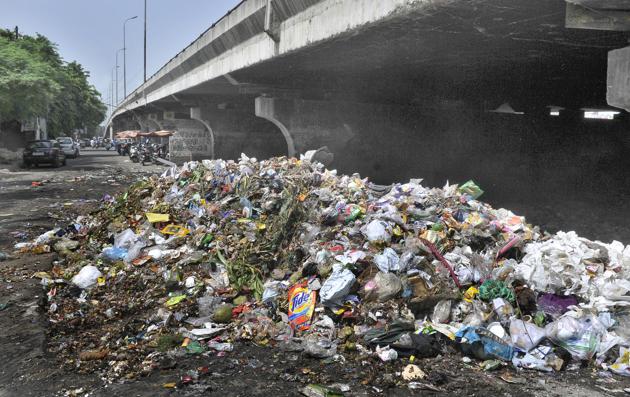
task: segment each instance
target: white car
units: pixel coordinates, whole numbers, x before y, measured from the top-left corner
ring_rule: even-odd
[[[58,137],[57,141],[61,147],[62,150],[66,156],[72,158],[76,158],[80,155],[80,151],[79,146],[71,137]]]

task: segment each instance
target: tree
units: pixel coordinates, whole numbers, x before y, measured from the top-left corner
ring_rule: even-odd
[[[4,37],[0,37],[0,120],[20,120],[46,114],[48,105],[61,88],[53,77],[55,73],[55,69],[25,49],[15,44],[10,40]]]
[[[53,136],[65,135],[78,128],[95,128],[105,118],[106,108],[101,100],[100,93],[88,82],[89,74],[78,62],[65,63],[59,54],[56,45],[42,35],[30,36],[21,36],[16,39],[10,31],[0,29],[0,119],[6,122],[14,120],[20,121],[37,116],[45,116],[48,120],[48,130]]]

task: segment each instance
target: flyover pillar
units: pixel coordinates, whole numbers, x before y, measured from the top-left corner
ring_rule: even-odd
[[[208,129],[206,125],[195,119],[183,119],[173,118],[169,119],[165,118],[160,125],[165,129],[174,131],[174,135],[169,138],[169,150],[172,162],[177,163],[182,163],[186,161],[209,159],[213,157],[213,146],[212,131]]]
[[[253,111],[253,100],[228,101],[203,105],[193,117],[206,125],[212,132],[212,139],[214,158],[237,159],[243,153],[251,157],[262,159],[287,154],[287,146],[283,135],[274,124],[256,116]]]
[[[317,149],[326,145],[334,154],[347,151],[347,144],[356,137],[357,123],[356,108],[362,108],[361,105],[342,102],[311,100],[274,98],[270,97],[257,97],[255,107],[256,115],[273,123],[281,132],[285,139],[289,156],[298,156],[308,150]]]

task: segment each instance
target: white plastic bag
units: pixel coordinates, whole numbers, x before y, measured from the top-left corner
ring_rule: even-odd
[[[378,357],[384,362],[385,362],[398,359],[398,355],[396,350],[392,349],[388,346],[383,347],[377,346],[375,350]]]
[[[512,343],[515,346],[527,352],[536,347],[546,336],[544,329],[539,327],[534,324],[517,319],[511,320],[509,329]]]
[[[391,241],[391,234],[389,224],[386,222],[378,220],[373,220],[367,225],[365,227],[362,231],[365,236],[370,242],[375,243],[384,242],[386,243]]]
[[[138,241],[134,243],[128,248],[127,254],[125,255],[124,262],[126,263],[130,263],[139,256],[141,251],[145,246],[144,242]]]
[[[138,236],[131,229],[127,229],[114,236],[114,246],[127,249],[132,246],[132,245],[136,240]]]
[[[441,300],[435,305],[433,313],[431,317],[431,321],[436,324],[447,323],[450,317],[452,304],[451,300]]]
[[[552,342],[564,348],[571,353],[574,358],[580,360],[590,360],[598,350],[603,336],[606,332],[605,328],[600,322],[596,316],[589,314],[579,316],[574,312],[569,312],[557,320],[548,324],[545,328],[546,335]]]
[[[320,290],[320,295],[321,303],[326,306],[334,306],[342,303],[341,301],[349,292],[356,279],[354,275],[350,270],[346,269],[340,264],[335,264],[333,267],[333,271],[329,278],[325,281]]]
[[[98,279],[102,275],[100,271],[95,266],[87,265],[82,268],[72,279],[72,283],[82,289],[86,289],[96,284]]]
[[[397,254],[393,249],[389,247],[384,249],[383,253],[378,255],[374,256],[374,261],[381,272],[386,273],[391,272],[396,272],[400,271],[400,260]]]
[[[373,279],[367,282],[363,287],[362,291],[364,295],[364,299],[367,301],[375,299],[381,303],[393,298],[401,292],[403,287],[401,280],[396,275],[389,273],[378,272]]]
[[[630,349],[624,347],[620,347],[619,356],[615,363],[609,366],[609,368],[613,373],[624,376],[630,376]]]

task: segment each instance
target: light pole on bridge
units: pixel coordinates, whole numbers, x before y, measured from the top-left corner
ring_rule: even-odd
[[[123,69],[124,91],[124,97],[125,99],[127,95],[126,90],[126,23],[129,21],[137,18],[137,16],[133,16],[133,17],[128,18],[124,21],[123,26]]]
[[[115,95],[116,99],[115,102],[116,106],[117,106],[119,102],[118,99],[119,98],[118,93],[119,80],[118,79],[118,71],[119,67],[118,62],[118,55],[122,50],[123,52],[124,48],[120,48],[122,49],[117,50],[116,55],[116,65],[115,67],[116,73],[115,72],[116,77],[115,86]]]
[[[147,66],[147,0],[144,0],[144,82],[146,82],[147,78],[147,72],[146,74]]]

